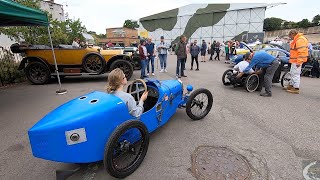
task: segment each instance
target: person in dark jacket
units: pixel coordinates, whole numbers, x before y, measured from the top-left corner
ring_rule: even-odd
[[[217,58],[220,62],[220,56],[219,58],[220,54],[220,42],[217,42],[215,48],[216,53],[216,57],[213,59],[217,60]]]
[[[212,58],[214,54],[216,45],[216,42],[215,39],[211,45],[211,50],[210,55],[211,53],[210,58],[209,60],[214,60]]]
[[[193,65],[195,59],[197,67],[196,71],[199,71],[199,69],[198,56],[200,52],[200,48],[197,44],[197,40],[195,40],[193,44],[192,44],[190,48],[191,60],[191,69],[189,70],[193,70]]]
[[[206,62],[206,56],[207,44],[204,39],[203,41],[202,39],[201,53],[201,58],[202,58],[201,62]]]
[[[141,74],[140,78],[143,79],[146,77],[149,77],[147,76],[146,76],[145,72],[147,63],[148,55],[147,50],[145,46],[146,45],[146,41],[143,39],[140,40],[139,52],[141,67]]]
[[[180,40],[177,44],[175,48],[175,52],[177,56],[177,61],[176,76],[179,78],[183,77],[187,77],[184,73],[186,59],[187,57],[187,45],[186,40],[187,40],[186,36],[182,35],[180,36]]]

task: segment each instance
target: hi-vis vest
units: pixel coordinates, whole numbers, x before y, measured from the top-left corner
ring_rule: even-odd
[[[301,64],[305,62],[307,62],[308,56],[308,40],[304,37],[302,33],[298,33],[294,38],[290,45],[290,59],[289,61],[290,63]]]

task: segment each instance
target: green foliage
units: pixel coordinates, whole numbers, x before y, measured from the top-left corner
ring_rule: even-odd
[[[0,58],[0,82],[1,80],[0,87],[3,83],[3,85],[21,82],[25,81],[26,79],[24,72],[18,70],[19,64],[14,61],[14,56],[10,51],[3,49],[5,50],[0,50],[1,51]]]
[[[279,18],[272,17],[270,18],[266,18],[264,21],[264,29],[265,31],[269,31],[280,30],[281,28],[281,26],[284,20],[283,20]]]
[[[320,25],[320,15],[318,14],[319,15],[314,16],[312,20],[312,23],[316,26]]]
[[[79,40],[84,40],[82,33],[87,31],[85,27],[84,27],[79,19],[76,20],[68,19],[64,22],[60,22],[53,19],[49,14],[50,30],[52,36],[52,40],[54,45],[63,44],[71,44],[74,38],[77,37],[81,39]],[[8,36],[12,40],[19,42],[19,41],[23,40],[27,43],[32,44],[39,44],[50,45],[47,27],[36,27],[32,26],[28,27],[21,26],[19,27],[0,27],[0,34],[4,34]],[[17,0],[17,2],[32,8],[39,9],[39,4],[40,0]]]
[[[308,19],[304,19],[299,22],[298,23],[298,27],[305,28],[312,26],[311,25],[311,24]]]
[[[132,28],[132,29],[139,28],[139,26],[137,22],[138,21],[126,20],[125,21],[123,25],[123,27]]]
[[[306,28],[314,26],[319,26],[320,24],[320,14],[316,15],[316,17],[315,15],[310,23],[308,19],[304,19],[299,22],[287,21],[283,20],[279,18],[272,17],[270,18],[266,18],[264,21],[264,30],[267,31],[271,31],[283,29],[300,28]]]

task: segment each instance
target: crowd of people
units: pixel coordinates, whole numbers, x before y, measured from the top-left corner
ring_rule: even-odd
[[[229,56],[236,55],[236,49],[241,48],[241,44],[237,41],[232,40],[220,43],[221,42],[215,40],[211,43],[204,40],[202,42],[199,46],[197,39],[189,43],[187,41],[187,36],[182,35],[177,43],[170,45],[164,41],[164,36],[160,36],[160,43],[156,44],[153,43],[151,38],[146,39],[148,40],[141,39],[140,44],[138,48],[139,53],[141,62],[141,74],[140,78],[142,79],[151,76],[149,75],[155,76],[154,63],[157,51],[160,62],[161,69],[160,73],[168,72],[166,67],[167,63],[167,55],[169,54],[169,50],[177,56],[177,60],[176,75],[178,78],[183,77],[187,77],[184,73],[188,53],[191,55],[191,66],[190,70],[193,70],[194,64],[196,62],[196,67],[195,71],[199,71],[199,56],[201,57],[200,62],[204,62],[216,60],[220,61],[220,56],[225,56],[225,61],[229,60]]]

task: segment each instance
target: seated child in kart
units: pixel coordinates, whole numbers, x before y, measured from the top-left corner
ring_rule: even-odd
[[[125,75],[121,69],[117,68],[116,68],[109,73],[108,77],[108,81],[107,92],[114,95],[118,97],[123,101],[125,102],[128,108],[129,112],[132,116],[138,117],[142,114],[144,109],[143,106],[144,101],[147,99],[148,93],[148,92],[143,93],[140,100],[138,105],[137,105],[135,100],[132,95],[123,91],[124,86],[127,84],[127,80]]]
[[[243,72],[249,64],[250,62],[250,58],[249,60],[250,53],[246,53],[248,54],[243,55],[243,60],[237,64],[235,65],[233,69],[234,69],[231,81],[232,84],[240,83],[241,81],[241,79],[237,79],[236,77],[239,73],[243,73]],[[254,73],[254,69],[253,71],[252,67],[249,71],[250,74]]]

